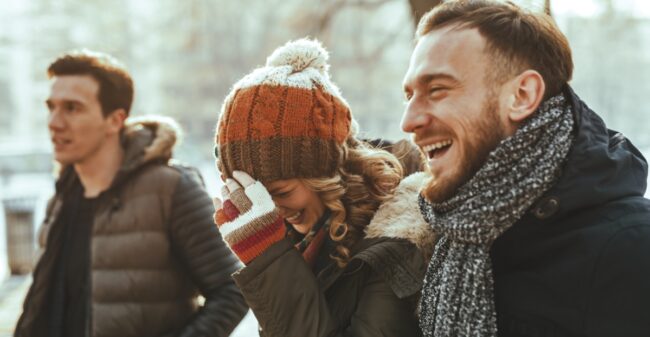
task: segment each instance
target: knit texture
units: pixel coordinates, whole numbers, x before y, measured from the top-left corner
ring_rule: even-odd
[[[231,177],[234,170],[243,171],[263,182],[267,182],[281,179],[330,177],[334,175],[339,159],[342,155],[342,145],[350,133],[352,120],[348,105],[341,95],[338,88],[331,82],[328,72],[328,54],[318,41],[304,39],[287,43],[275,51],[267,60],[266,66],[255,70],[235,84],[231,92],[225,99],[217,127],[216,139],[220,170],[225,177]]]
[[[561,174],[561,167],[572,144],[573,113],[562,94],[546,100],[531,118],[522,125],[513,136],[504,140],[488,156],[486,162],[473,178],[459,189],[456,195],[442,203],[430,203],[420,194],[419,203],[421,212],[434,231],[440,235],[427,271],[420,304],[421,308],[420,325],[425,336],[452,336],[497,337],[496,316],[493,293],[493,277],[489,251],[494,240],[510,227],[554,184]]]
[[[217,225],[224,239],[233,251],[243,263],[247,264],[265,251],[268,247],[284,238],[285,234],[284,222],[266,189],[261,183],[258,181],[244,189],[244,193],[233,199],[224,201],[223,208],[217,211]],[[233,192],[233,194],[239,194],[240,189]]]

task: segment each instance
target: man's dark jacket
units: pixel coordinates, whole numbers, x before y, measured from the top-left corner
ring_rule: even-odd
[[[591,336],[633,336],[650,337],[650,201],[644,197],[647,181],[647,163],[639,151],[621,134],[607,129],[603,121],[576,96],[568,87],[565,92],[573,107],[575,118],[575,138],[560,179],[526,214],[494,243],[491,253],[495,280],[495,298],[498,321],[499,336]]]
[[[230,275],[240,267],[238,261],[224,243],[212,221],[213,205],[194,171],[168,163],[176,137],[176,130],[172,125],[161,120],[132,121],[125,130],[125,153],[123,163],[110,188],[98,196],[91,230],[88,286],[78,290],[88,297],[85,337],[228,336],[248,310]],[[61,212],[64,196],[77,175],[71,167],[64,167],[57,183],[57,192],[50,202],[39,240],[43,251],[33,275],[33,283],[26,297],[23,313],[16,327],[15,336],[20,337],[48,336],[53,281],[57,258],[63,246]],[[197,302],[199,293],[206,299],[202,307]]]

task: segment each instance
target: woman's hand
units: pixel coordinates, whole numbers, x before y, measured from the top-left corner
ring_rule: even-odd
[[[243,263],[247,264],[263,252],[274,243],[285,237],[285,229],[283,220],[270,195],[261,182],[256,181],[247,174],[240,171],[233,171],[233,179],[227,179],[226,184],[222,190],[223,203],[219,198],[214,198],[215,209],[214,220],[226,242]]]

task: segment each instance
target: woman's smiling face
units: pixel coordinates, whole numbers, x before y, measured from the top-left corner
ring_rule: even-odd
[[[265,185],[272,197],[275,204],[280,210],[281,216],[297,230],[300,234],[306,234],[316,223],[324,213],[326,207],[316,192],[312,190],[299,179],[287,179],[285,180],[278,180],[265,184]]]

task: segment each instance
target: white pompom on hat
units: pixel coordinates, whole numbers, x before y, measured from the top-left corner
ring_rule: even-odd
[[[348,106],[347,102],[342,96],[338,87],[330,80],[328,59],[330,55],[318,40],[304,38],[288,42],[274,51],[267,59],[266,66],[256,69],[236,83],[233,87],[231,95],[239,89],[260,85],[281,85],[307,89],[312,89],[319,85],[324,91],[340,100],[344,105]]]
[[[328,63],[329,55],[320,42],[316,40],[302,39],[294,41],[289,41],[283,46],[275,50],[267,59],[266,66],[270,67],[287,66],[291,66],[294,72],[300,72],[307,68],[312,68],[316,69],[322,74],[329,77],[328,73],[329,67]]]

